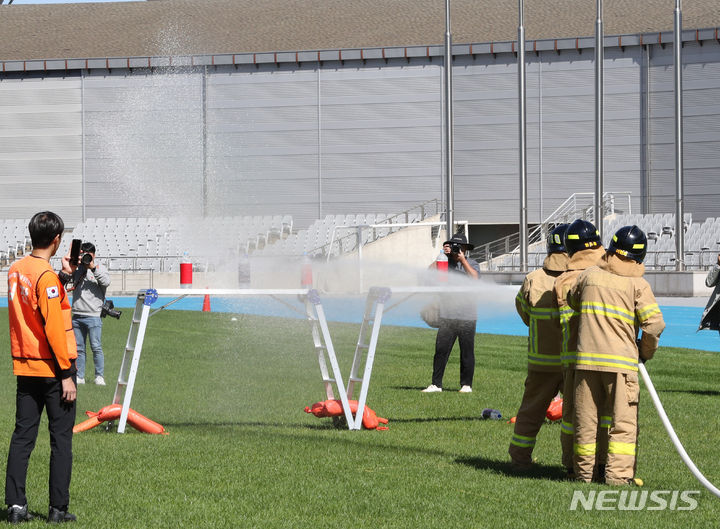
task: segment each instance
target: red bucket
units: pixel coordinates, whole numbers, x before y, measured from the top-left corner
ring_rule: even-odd
[[[180,263],[180,286],[183,288],[190,288],[192,285],[192,263],[188,262],[189,263]]]

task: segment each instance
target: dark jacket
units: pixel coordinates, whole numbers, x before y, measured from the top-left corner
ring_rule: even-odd
[[[707,329],[716,330],[720,331],[720,266],[714,265],[709,272],[706,278],[706,286],[711,287],[715,287],[704,310],[698,330]]]

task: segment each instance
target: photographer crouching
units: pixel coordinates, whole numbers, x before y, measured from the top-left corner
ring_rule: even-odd
[[[90,346],[93,354],[95,374],[94,383],[105,387],[104,372],[104,356],[102,348],[102,317],[104,312],[106,290],[110,284],[110,277],[108,272],[95,262],[95,245],[89,242],[83,242],[80,248],[81,252],[79,267],[71,280],[74,284],[72,304],[72,324],[77,344],[77,384],[85,384],[86,350],[86,341],[89,335]]]
[[[443,379],[446,366],[456,339],[459,343],[460,353],[460,393],[471,393],[475,367],[474,342],[476,330],[477,308],[474,296],[463,293],[447,293],[442,295],[440,302],[440,324],[438,328],[433,366],[432,383],[421,392],[428,393],[441,392],[443,388]],[[448,259],[448,270],[450,274],[461,274],[470,279],[479,279],[479,266],[477,262],[466,257],[466,253],[474,248],[462,233],[457,233],[450,240],[443,243],[443,251]]]

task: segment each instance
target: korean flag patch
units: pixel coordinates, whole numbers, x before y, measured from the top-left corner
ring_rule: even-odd
[[[56,286],[51,286],[53,287],[48,287],[46,290],[48,299],[51,299],[59,297],[59,288]]]

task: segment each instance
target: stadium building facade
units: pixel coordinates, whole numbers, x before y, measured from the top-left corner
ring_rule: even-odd
[[[179,44],[148,46],[144,55],[128,45],[126,57],[109,48],[104,56],[65,49],[62,31],[43,48],[0,54],[0,217],[29,217],[40,204],[61,214],[72,225],[88,217],[291,214],[299,228],[329,214],[376,212],[395,213],[444,195],[441,25],[437,34],[424,33],[426,40],[399,41],[372,35],[358,46],[336,35],[337,46],[272,50],[208,46],[203,51]],[[675,208],[672,6],[668,6],[659,29],[605,37],[605,191],[630,194],[633,213],[671,213]],[[486,225],[518,224],[518,143],[516,42],[472,31],[453,46],[455,219]],[[532,19],[527,22],[528,218],[533,224],[542,220],[572,194],[594,191],[594,41],[590,32],[572,34],[588,25],[563,26],[561,36],[532,38]],[[702,29],[720,20],[699,16],[683,33],[685,210],[697,221],[716,215],[720,186],[720,46],[717,28]],[[14,13],[4,24],[39,24],[37,9]],[[180,11],[187,1],[157,0],[146,8]],[[84,18],[102,17],[105,4],[96,4]],[[186,32],[176,29],[165,41],[182,41]],[[517,15],[503,3],[511,28]],[[64,13],[60,6],[45,6],[43,13]],[[458,2],[461,14],[472,8],[472,2]],[[1,16],[23,6],[1,6]],[[207,2],[208,10],[228,2]],[[241,1],[233,9],[248,7]]]

